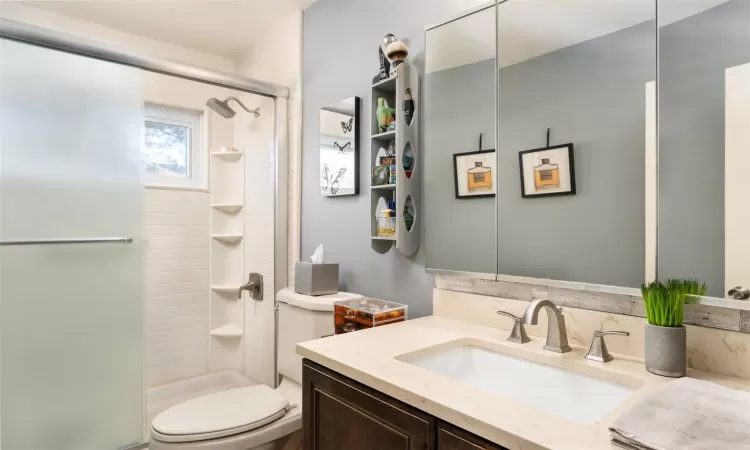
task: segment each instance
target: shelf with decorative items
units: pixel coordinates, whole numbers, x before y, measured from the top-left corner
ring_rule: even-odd
[[[242,370],[243,356],[241,343],[244,329],[245,302],[238,299],[238,292],[245,279],[244,257],[245,253],[245,163],[244,152],[231,147],[227,147],[211,153],[212,157],[210,167],[210,229],[211,239],[210,243],[209,338],[209,370],[213,372],[224,370]]]
[[[405,255],[412,255],[418,250],[420,243],[421,218],[418,209],[421,205],[421,192],[419,124],[420,88],[417,68],[403,61],[408,51],[403,43],[394,39],[385,49],[396,70],[390,70],[390,61],[384,62],[384,55],[381,51],[381,71],[372,84],[371,159],[370,195],[371,201],[371,248],[381,254],[388,252],[393,246]]]

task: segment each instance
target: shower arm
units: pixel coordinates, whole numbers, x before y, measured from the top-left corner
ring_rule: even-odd
[[[227,103],[231,100],[233,100],[239,104],[246,112],[254,114],[257,116],[258,114],[258,110],[251,110],[246,106],[237,98],[233,96],[229,96],[223,103]]]

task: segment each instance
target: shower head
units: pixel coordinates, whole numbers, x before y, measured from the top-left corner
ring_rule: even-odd
[[[229,97],[223,101],[221,101],[216,98],[212,98],[207,101],[206,104],[209,108],[225,118],[230,118],[235,117],[236,111],[229,106],[228,103],[231,99],[235,101],[244,109],[249,113],[254,114],[256,118],[260,116],[259,108],[252,110],[248,109],[240,100],[235,97]]]

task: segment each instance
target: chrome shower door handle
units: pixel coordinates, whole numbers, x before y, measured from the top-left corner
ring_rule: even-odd
[[[261,274],[255,273],[250,273],[248,276],[248,282],[238,288],[238,299],[242,299],[242,291],[246,289],[249,293],[251,298],[255,300],[262,301],[263,299],[263,278]]]
[[[728,291],[728,296],[733,299],[741,300],[745,300],[750,298],[750,289],[740,286],[736,286]]]

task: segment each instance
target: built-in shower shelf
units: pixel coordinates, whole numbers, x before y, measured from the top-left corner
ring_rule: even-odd
[[[243,156],[243,152],[237,151],[226,151],[224,152],[211,152],[212,156],[222,160],[229,161],[237,161]]]
[[[235,214],[239,212],[243,208],[243,204],[213,204],[211,207],[219,211],[230,214]]]
[[[242,329],[238,326],[233,324],[228,324],[215,329],[210,332],[211,336],[215,337],[230,338],[238,338],[242,337],[243,333]]]
[[[244,235],[240,234],[215,234],[210,237],[216,240],[223,243],[228,244],[237,244],[243,239]]]
[[[241,286],[239,285],[212,285],[211,290],[221,293],[228,293],[237,294]]]

